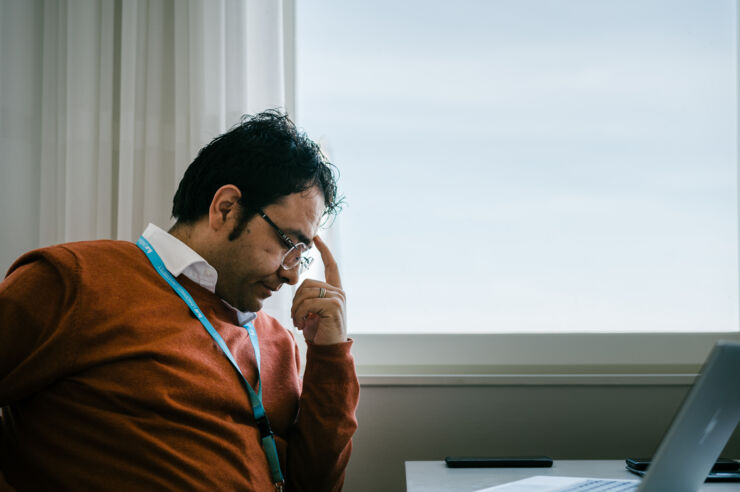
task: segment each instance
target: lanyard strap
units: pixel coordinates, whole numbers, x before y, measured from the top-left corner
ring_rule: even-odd
[[[262,387],[260,375],[260,350],[256,330],[251,322],[243,326],[247,330],[254,350],[257,365],[258,389],[256,393],[244,376],[231,352],[223,339],[210,323],[190,294],[183,288],[166,268],[162,260],[149,242],[142,236],[137,240],[137,245],[145,254],[155,269],[159,273],[186,304],[220,348],[236,371],[248,394],[258,428],[260,432],[261,440],[268,462],[274,484],[278,490],[282,490],[284,479],[281,471],[273,433],[271,428],[262,403]]]

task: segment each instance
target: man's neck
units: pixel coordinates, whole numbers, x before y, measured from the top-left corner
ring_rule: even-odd
[[[167,232],[190,247],[192,247],[190,244],[191,228],[178,223],[175,223]]]
[[[182,224],[176,223],[168,232],[168,233],[182,242],[210,263],[209,252],[206,244],[201,241],[195,225],[189,224]]]

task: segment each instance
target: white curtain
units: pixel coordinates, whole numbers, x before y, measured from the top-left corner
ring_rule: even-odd
[[[4,273],[15,258],[29,249],[62,242],[106,238],[135,240],[149,221],[165,228],[169,227],[172,197],[183,172],[202,146],[237,122],[242,115],[280,106],[293,115],[293,0],[0,0],[0,267]],[[266,307],[287,326],[286,311],[290,297],[288,291]]]

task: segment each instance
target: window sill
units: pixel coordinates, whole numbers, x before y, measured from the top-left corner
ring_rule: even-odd
[[[355,359],[362,384],[369,385],[462,384],[477,385],[532,384],[690,384],[718,339],[740,340],[740,332],[686,334],[656,333],[637,334],[623,333],[601,334],[495,334],[483,335],[461,334],[434,335],[386,334],[352,334]]]
[[[436,375],[360,375],[359,379],[361,386],[370,387],[443,386],[690,386],[696,378],[696,374],[509,374],[503,375],[499,374],[451,375],[438,374]]]

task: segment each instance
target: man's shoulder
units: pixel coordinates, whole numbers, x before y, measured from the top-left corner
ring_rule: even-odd
[[[8,275],[19,268],[39,262],[51,264],[57,269],[64,271],[74,271],[79,272],[86,269],[128,267],[145,257],[134,243],[116,240],[96,240],[64,243],[36,249],[28,252],[21,256],[13,263],[8,271]]]

